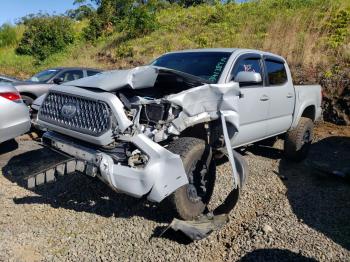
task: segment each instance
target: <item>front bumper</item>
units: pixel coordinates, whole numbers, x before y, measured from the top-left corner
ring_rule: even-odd
[[[132,167],[115,162],[110,155],[88,146],[83,146],[73,141],[66,137],[53,132],[46,132],[43,136],[43,140],[45,144],[54,149],[69,155],[76,159],[84,162],[86,167],[80,170],[91,175],[95,175],[112,188],[138,198],[147,195],[147,199],[155,202],[159,202],[176,190],[182,186],[188,184],[187,176],[180,156],[172,153],[165,148],[154,142],[142,134],[136,135],[129,140],[132,143],[150,158],[145,167],[141,168]]]

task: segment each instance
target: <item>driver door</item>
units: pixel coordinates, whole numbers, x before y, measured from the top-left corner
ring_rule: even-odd
[[[238,134],[232,141],[235,148],[259,140],[267,135],[267,126],[266,121],[268,117],[269,102],[269,98],[264,85],[264,77],[262,57],[257,54],[247,54],[240,57],[234,65],[231,75],[231,79],[234,81],[235,77],[239,72],[244,71],[260,73],[263,80],[261,83],[251,84],[248,83],[240,84],[240,89],[242,96],[239,100],[239,107],[240,125]]]

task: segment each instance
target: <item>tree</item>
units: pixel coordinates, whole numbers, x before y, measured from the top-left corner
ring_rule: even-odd
[[[66,12],[66,15],[71,18],[76,20],[80,21],[87,18],[88,19],[92,17],[95,11],[93,7],[89,5],[82,5],[75,9],[71,9]]]

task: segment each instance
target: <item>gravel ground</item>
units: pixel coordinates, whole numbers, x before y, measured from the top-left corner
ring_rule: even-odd
[[[0,152],[0,229],[0,261],[128,261],[237,261],[286,261],[290,260],[321,261],[350,261],[350,184],[341,179],[333,177],[326,172],[349,167],[350,159],[350,127],[338,127],[327,124],[316,128],[317,137],[309,158],[301,164],[287,163],[282,157],[280,140],[273,148],[253,146],[243,152],[250,168],[250,177],[239,202],[230,215],[230,221],[222,230],[213,233],[206,239],[191,243],[171,232],[159,238],[159,235],[172,218],[164,205],[157,205],[112,192],[105,185],[78,174],[67,176],[53,184],[46,185],[35,191],[30,191],[21,186],[21,177],[47,164],[58,156],[42,147],[36,142],[25,137],[17,139],[19,148],[1,145]],[[219,201],[225,191],[229,190],[230,168],[227,162],[218,166],[217,183],[213,202]],[[316,171],[314,165],[321,166],[322,171]]]

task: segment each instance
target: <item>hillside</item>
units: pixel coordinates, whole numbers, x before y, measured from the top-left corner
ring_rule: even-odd
[[[155,31],[141,37],[129,38],[123,33],[115,32],[111,35],[100,39],[93,44],[81,39],[64,51],[54,55],[39,64],[30,56],[20,56],[15,54],[15,46],[11,46],[0,48],[0,74],[7,74],[24,78],[44,68],[55,66],[85,66],[109,69],[132,67],[146,63],[161,54],[168,51],[190,48],[215,47],[239,47],[259,49],[276,53],[285,57],[288,61],[293,73],[294,81],[299,84],[312,83],[319,83],[324,87],[325,101],[325,119],[340,124],[350,124],[350,0],[341,1],[337,0],[328,1],[324,0],[264,0],[238,4],[229,4],[203,5],[187,8],[171,5],[164,9],[159,10],[156,15],[158,25]],[[78,35],[87,22],[76,22],[76,34]],[[23,33],[23,28],[18,27],[18,34]]]

